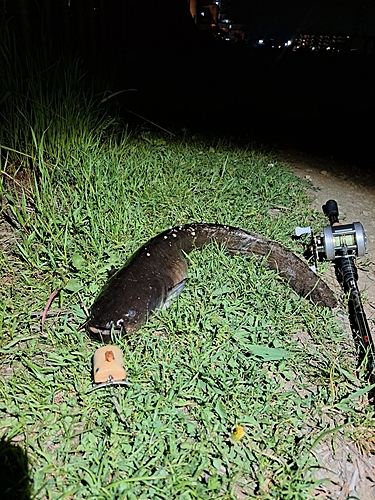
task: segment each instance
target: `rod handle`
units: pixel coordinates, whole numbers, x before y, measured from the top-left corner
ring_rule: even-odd
[[[322,206],[323,211],[326,216],[327,216],[329,220],[331,225],[332,225],[339,222],[339,212],[337,202],[334,200],[328,200],[325,205]]]

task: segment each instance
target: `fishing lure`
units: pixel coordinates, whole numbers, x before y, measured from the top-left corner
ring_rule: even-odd
[[[121,349],[113,345],[106,345],[108,346],[103,346],[96,350],[93,359],[93,364],[94,382],[99,385],[96,385],[87,392],[91,392],[97,389],[113,385],[128,385],[130,384],[128,380],[124,364],[123,355]]]

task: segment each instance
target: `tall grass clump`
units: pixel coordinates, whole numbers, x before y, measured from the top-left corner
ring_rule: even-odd
[[[312,305],[298,296],[259,260],[228,256],[222,248],[212,245],[190,255],[189,280],[182,294],[167,311],[160,312],[132,337],[113,339],[122,349],[131,385],[90,393],[92,354],[99,345],[82,328],[86,312],[113,269],[118,269],[137,248],[166,227],[192,221],[218,222],[247,228],[279,241],[295,252],[302,249],[291,237],[295,224],[321,225],[321,220],[309,207],[305,186],[267,152],[227,139],[194,137],[186,130],[171,138],[142,129],[130,130],[103,112],[90,86],[80,86],[85,78],[77,61],[70,65],[62,59],[27,79],[22,70],[36,70],[28,60],[2,84],[2,112],[7,121],[1,132],[3,212],[14,228],[14,237],[3,241],[1,255],[2,277],[0,311],[0,391],[1,433],[7,443],[20,448],[27,460],[29,477],[24,489],[31,498],[159,499],[278,498],[285,500],[314,497],[315,445],[326,437],[373,425],[364,398],[368,389],[360,370],[356,371],[354,350],[331,311]],[[42,329],[41,314],[52,292],[61,288]],[[24,476],[25,460],[18,462]],[[26,178],[19,175],[22,169],[30,174]]]
[[[99,103],[106,98],[106,86],[110,84],[99,76],[94,79],[86,69],[83,59],[65,52],[56,52],[50,46],[45,47],[38,45],[20,49],[18,37],[7,24],[11,22],[3,17],[1,21],[0,70],[0,146],[6,151],[12,153],[10,157],[18,165],[38,170],[38,164],[46,160],[63,158],[68,151],[83,140],[87,147],[99,141],[114,121]]]

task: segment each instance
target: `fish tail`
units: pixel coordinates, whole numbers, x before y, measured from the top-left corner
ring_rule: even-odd
[[[313,272],[305,262],[291,251],[282,245],[274,241],[252,232],[227,226],[212,225],[210,228],[210,240],[226,246],[228,251],[232,253],[241,253],[249,255],[255,254],[264,257],[267,266],[272,269],[278,272],[280,276],[286,280],[294,291],[299,295],[309,299],[321,306],[333,308],[337,306],[337,300],[333,292],[325,282],[317,275]]]

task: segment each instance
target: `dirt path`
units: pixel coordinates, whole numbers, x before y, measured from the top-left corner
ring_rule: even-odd
[[[354,165],[346,165],[323,157],[313,156],[294,150],[280,149],[278,153],[279,159],[288,164],[296,175],[311,182],[309,194],[313,200],[312,205],[317,211],[322,211],[322,205],[331,198],[337,201],[340,213],[340,223],[346,223],[361,222],[365,230],[366,236],[366,256],[357,261],[359,276],[358,285],[361,291],[368,321],[375,337],[375,193],[375,175],[371,172]],[[337,286],[336,279],[333,286]]]
[[[367,249],[366,256],[357,260],[357,267],[359,271],[359,278],[358,283],[369,325],[375,340],[375,177],[366,166],[345,165],[323,157],[315,156],[291,149],[280,148],[277,152],[277,156],[280,161],[289,165],[297,176],[311,182],[309,193],[313,200],[312,207],[320,211],[327,200],[332,199],[337,201],[340,213],[340,222],[345,223],[361,222],[365,229],[367,240]],[[370,500],[375,500],[375,455],[362,453],[355,444],[338,437],[336,441],[334,450],[329,441],[319,443],[314,452],[323,467],[315,472],[316,479],[328,478],[329,482],[322,484],[315,492],[318,498],[323,498],[329,500],[345,500],[349,499]],[[339,292],[340,288],[335,278],[332,265],[325,278],[331,287]],[[351,329],[347,324],[348,335]],[[374,435],[372,430],[372,441]]]

